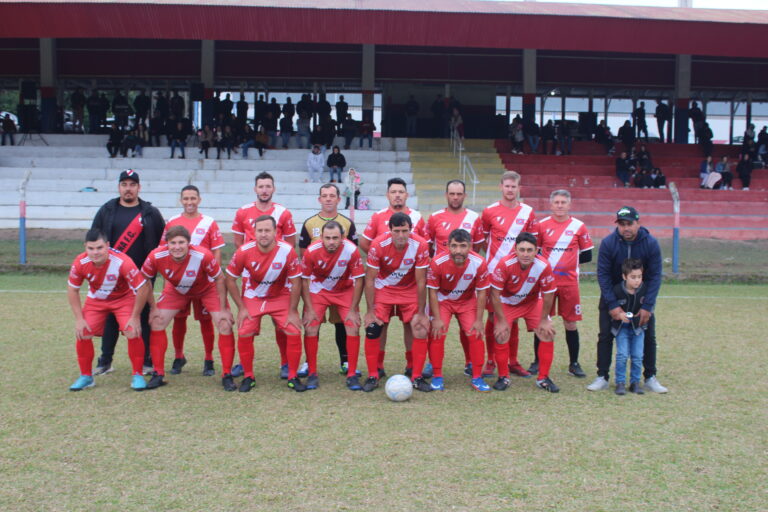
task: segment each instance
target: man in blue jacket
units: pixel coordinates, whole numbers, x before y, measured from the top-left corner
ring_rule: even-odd
[[[616,214],[617,229],[601,241],[598,255],[597,272],[601,295],[599,303],[599,330],[597,348],[597,378],[586,388],[591,391],[607,390],[614,337],[611,331],[611,320],[620,319],[621,309],[613,290],[614,286],[622,280],[622,264],[625,259],[632,258],[640,259],[643,263],[643,281],[648,284],[644,303],[639,313],[639,325],[649,324],[646,333],[643,359],[645,383],[645,389],[653,392],[664,393],[668,391],[656,378],[656,345],[654,309],[662,278],[662,257],[658,241],[639,222],[639,214],[636,209],[630,206],[623,206]]]

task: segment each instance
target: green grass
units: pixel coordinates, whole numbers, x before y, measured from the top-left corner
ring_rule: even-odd
[[[348,392],[336,370],[336,350],[327,326],[322,331],[320,358],[321,389],[301,394],[291,392],[277,377],[277,353],[269,324],[257,341],[256,388],[249,394],[222,392],[217,378],[200,377],[201,343],[197,328],[190,320],[187,347],[189,363],[181,376],[169,376],[169,385],[154,392],[136,393],[129,390],[129,371],[124,339],[119,342],[115,374],[97,378],[96,388],[76,394],[66,390],[77,375],[71,315],[65,302],[65,274],[15,275],[0,275],[0,290],[29,289],[28,293],[0,292],[0,383],[0,511],[50,510],[464,510],[643,511],[766,510],[766,424],[767,416],[764,335],[768,286],[680,284],[664,285],[658,307],[659,377],[671,390],[669,394],[617,397],[610,392],[590,393],[584,389],[587,382],[566,376],[566,350],[559,332],[552,378],[563,388],[558,396],[542,393],[528,380],[515,378],[509,392],[483,395],[473,392],[460,372],[463,364],[454,324],[446,346],[446,393],[417,394],[409,403],[390,403],[380,389],[370,394]],[[585,321],[580,325],[583,368],[594,368],[597,285],[584,283]],[[393,374],[403,368],[401,331],[394,323],[387,354],[387,369]],[[521,362],[531,362],[530,337],[521,342]]]

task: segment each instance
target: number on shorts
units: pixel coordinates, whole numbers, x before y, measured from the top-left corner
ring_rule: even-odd
[[[574,310],[577,315],[581,315],[581,306],[580,304],[576,304],[574,307]]]

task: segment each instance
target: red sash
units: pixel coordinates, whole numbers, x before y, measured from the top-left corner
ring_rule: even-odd
[[[138,213],[117,240],[113,248],[118,251],[124,253],[130,249],[143,230],[143,226],[142,222],[141,213]]]

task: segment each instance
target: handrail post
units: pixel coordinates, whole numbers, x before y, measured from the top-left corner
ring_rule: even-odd
[[[673,266],[672,270],[674,274],[679,274],[679,256],[680,248],[679,250],[680,227],[680,195],[675,182],[670,182],[669,189],[672,196],[674,217],[673,238],[673,256],[672,260]]]
[[[28,169],[19,187],[20,198],[19,205],[19,261],[20,265],[27,265],[26,223],[26,193],[27,185],[31,177],[32,171]]]

